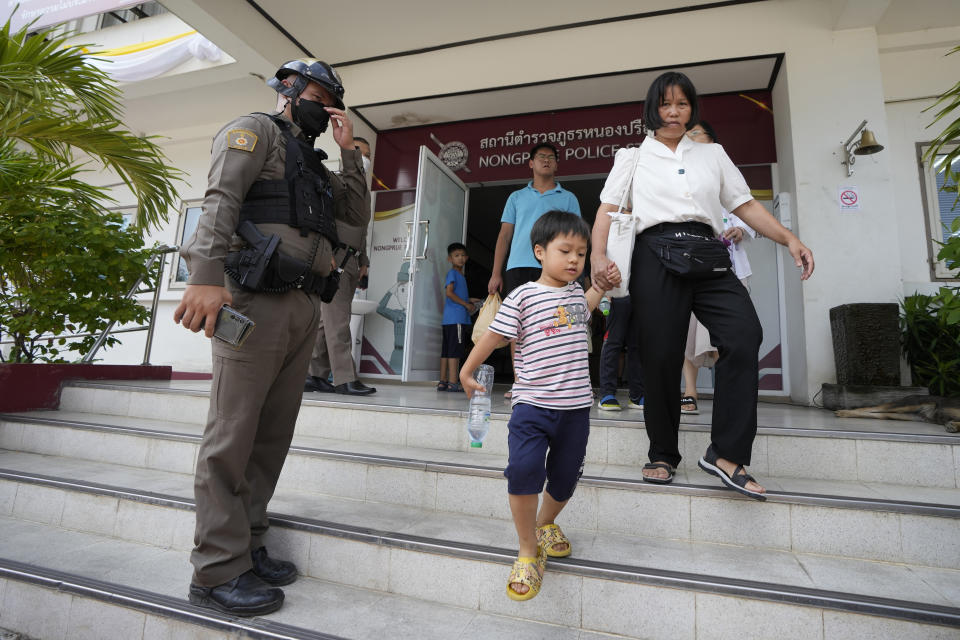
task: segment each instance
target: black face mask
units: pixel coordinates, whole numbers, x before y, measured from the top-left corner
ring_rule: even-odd
[[[291,113],[293,121],[303,129],[305,135],[310,138],[314,138],[326,130],[330,119],[330,116],[322,103],[302,98],[298,100],[295,100],[291,106]]]

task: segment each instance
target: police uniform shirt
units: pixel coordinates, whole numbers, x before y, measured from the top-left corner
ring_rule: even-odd
[[[221,129],[213,140],[207,190],[204,197],[203,210],[195,235],[181,249],[190,273],[188,284],[224,286],[224,260],[227,252],[242,247],[242,241],[233,234],[239,223],[240,206],[252,184],[258,180],[284,180],[286,144],[282,131],[267,115],[255,113],[235,119]],[[334,217],[351,225],[364,226],[368,223],[370,214],[361,153],[355,149],[341,149],[342,173],[338,175],[326,171],[334,192]],[[308,260],[316,240],[314,231],[303,237],[298,229],[285,224],[257,224],[258,229],[265,235],[276,234],[282,239],[278,248],[282,253],[300,260]],[[322,241],[311,269],[325,276],[330,270],[330,252]],[[290,132],[299,137],[302,129],[292,123]]]

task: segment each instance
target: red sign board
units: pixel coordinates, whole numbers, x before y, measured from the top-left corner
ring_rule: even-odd
[[[494,118],[386,131],[378,135],[374,174],[391,189],[415,187],[419,147],[424,144],[440,157],[466,184],[529,178],[528,152],[535,143],[549,141],[559,149],[558,177],[609,173],[618,148],[637,145],[643,140],[642,103],[627,104]],[[728,153],[736,164],[762,164],[776,162],[772,113],[768,109],[771,103],[769,91],[748,94],[709,96],[701,98],[701,117],[710,122]]]

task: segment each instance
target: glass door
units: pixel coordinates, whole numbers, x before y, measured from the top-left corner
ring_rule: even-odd
[[[443,162],[426,147],[421,145],[413,218],[406,222],[408,230],[404,261],[409,264],[408,301],[404,340],[402,374],[402,381],[438,380],[442,337],[442,319],[445,277],[451,266],[447,259],[447,246],[454,242],[464,242],[466,233],[468,189]]]

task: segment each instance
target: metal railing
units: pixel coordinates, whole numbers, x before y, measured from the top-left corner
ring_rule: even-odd
[[[145,273],[131,287],[124,298],[128,300],[140,294],[153,292],[148,324],[139,326],[119,329],[113,329],[117,321],[111,321],[105,329],[98,334],[94,333],[86,333],[50,336],[50,339],[76,339],[97,336],[95,344],[81,360],[82,363],[90,363],[111,334],[128,333],[142,331],[147,331],[147,336],[142,365],[149,365],[155,324],[156,312],[167,254],[178,252],[180,247],[163,245],[155,248],[146,264]],[[140,288],[147,276],[154,267],[156,268],[156,285],[152,288]],[[14,344],[16,341],[2,341],[0,345],[7,344]]]
[[[119,333],[146,330],[147,334],[144,354],[143,365],[149,365],[156,317],[156,313],[167,254],[179,251],[179,246],[161,246],[156,248],[147,263],[144,275],[139,278],[131,287],[124,299],[132,299],[135,294],[153,292],[150,310],[150,317],[147,325],[113,331],[116,321],[111,321],[100,335],[91,349],[80,362],[87,363],[92,362],[96,354],[103,345],[111,333]],[[146,276],[155,263],[157,264],[156,283],[152,289],[140,289]]]

